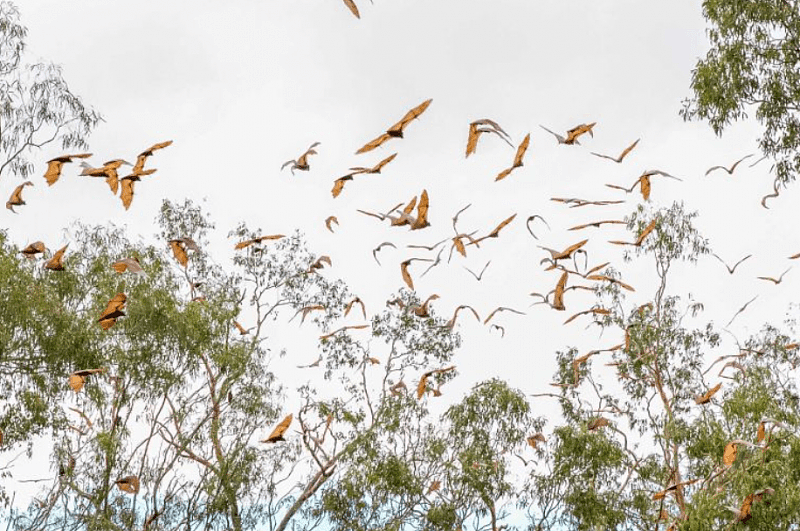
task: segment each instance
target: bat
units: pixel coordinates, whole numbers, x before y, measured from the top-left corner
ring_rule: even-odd
[[[617,157],[613,157],[594,152],[591,152],[591,154],[601,158],[605,158],[613,161],[617,163],[621,163],[622,161],[636,146],[639,143],[640,139],[638,139],[631,144],[631,145],[624,149],[622,153]]]
[[[527,134],[517,149],[514,161],[511,167],[504,170],[498,174],[495,180],[496,181],[502,180],[506,177],[516,168],[523,166],[523,158],[529,146],[530,140],[530,134]]]
[[[33,183],[29,181],[26,181],[19,185],[15,188],[6,204],[6,208],[10,210],[14,213],[16,213],[13,208],[13,206],[20,206],[26,204],[22,197],[22,192],[26,186],[33,186]]]
[[[428,107],[433,99],[428,99],[419,105],[408,111],[402,119],[392,126],[384,133],[357,150],[356,154],[364,153],[372,150],[378,147],[391,138],[403,138],[403,133],[406,126],[412,121],[420,116]]]
[[[50,187],[60,178],[63,165],[67,163],[71,163],[73,159],[77,158],[84,159],[93,155],[90,153],[82,153],[84,154],[64,155],[47,161],[48,166],[44,176],[44,177]]]

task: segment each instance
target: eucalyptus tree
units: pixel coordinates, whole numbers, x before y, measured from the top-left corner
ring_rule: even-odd
[[[161,245],[132,244],[118,228],[76,226],[63,271],[49,271],[20,257],[9,244],[3,244],[0,262],[4,287],[1,302],[4,340],[0,360],[4,390],[0,420],[4,435],[2,454],[9,455],[30,442],[33,435],[52,433],[53,479],[27,511],[14,517],[17,527],[28,529],[128,529],[133,526],[160,529],[256,529],[281,509],[280,498],[288,495],[277,488],[297,463],[298,443],[268,445],[257,442],[282,413],[282,386],[270,368],[268,340],[264,333],[239,334],[234,320],[251,311],[259,326],[278,315],[273,310],[321,293],[333,302],[346,291],[341,284],[307,272],[312,256],[296,234],[270,248],[234,258],[233,273],[219,266],[205,250],[213,223],[191,202],[178,205],[165,202],[160,218]],[[113,325],[104,331],[97,321],[109,299],[123,292],[127,303]],[[122,259],[137,260],[144,273],[116,272],[110,265]],[[72,391],[70,375],[89,368],[97,370]],[[187,244],[185,266],[177,250],[171,257],[167,240]],[[245,291],[249,281],[258,284],[246,305]],[[22,469],[8,467],[5,474],[19,473]]]
[[[794,180],[800,172],[800,74],[798,66],[800,59],[800,6],[793,0],[703,0],[703,14],[710,26],[707,31],[711,46],[705,57],[699,60],[694,70],[691,85],[695,95],[686,101],[682,114],[687,119],[705,119],[719,135],[730,123],[753,115],[765,128],[759,143],[763,155],[775,161],[776,190]]]
[[[26,63],[24,53],[27,30],[20,20],[19,9],[9,0],[1,0],[0,5],[0,178],[7,172],[26,180],[33,173],[34,167],[31,156],[44,146],[57,141],[63,149],[87,149],[87,137],[101,119],[99,114],[85,105],[80,97],[70,91],[59,66],[46,62]]]
[[[616,282],[598,290],[603,307],[613,310],[599,322],[609,335],[620,337],[588,353],[573,348],[558,353],[559,369],[555,377],[561,393],[542,393],[542,398],[553,397],[559,402],[565,422],[555,428],[546,448],[547,459],[536,466],[520,501],[528,507],[531,529],[621,530],[686,529],[719,529],[748,520],[757,529],[788,529],[800,519],[797,450],[800,444],[793,431],[800,422],[796,384],[797,345],[771,327],[714,362],[709,357],[727,344],[711,323],[701,323],[703,304],[671,294],[668,281],[682,262],[690,266],[709,252],[708,245],[694,227],[693,217],[678,204],[655,211],[639,206],[628,219],[629,228],[640,234],[655,219],[655,228],[648,238],[625,253],[625,260],[646,260],[653,263],[657,281],[647,304],[630,306]],[[743,507],[749,495],[751,503],[746,512]]]

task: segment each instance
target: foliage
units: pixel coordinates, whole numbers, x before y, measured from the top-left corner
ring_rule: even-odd
[[[797,66],[800,59],[800,9],[794,0],[703,0],[703,13],[710,25],[708,32],[711,47],[704,58],[699,60],[693,72],[692,85],[694,97],[686,101],[682,114],[687,119],[706,119],[718,135],[732,122],[744,118],[754,110],[755,117],[765,128],[759,143],[762,153],[775,160],[776,185],[785,185],[796,178],[800,170],[800,73]]]
[[[26,29],[20,22],[19,12],[13,3],[7,0],[1,0],[0,5],[0,176],[9,172],[25,180],[35,171],[30,155],[51,142],[58,141],[63,149],[86,149],[88,135],[101,119],[98,113],[86,107],[80,98],[70,91],[59,66],[49,63],[25,63],[24,57]]]

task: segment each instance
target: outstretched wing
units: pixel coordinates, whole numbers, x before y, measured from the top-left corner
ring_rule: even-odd
[[[391,138],[392,137],[388,133],[384,133],[380,135],[380,136],[369,142],[356,151],[356,154],[364,153],[372,150],[378,147]]]
[[[530,133],[528,133],[519,146],[516,153],[513,166],[518,167],[524,165],[522,160],[528,148],[530,141]]]
[[[421,115],[428,107],[432,101],[432,99],[428,99],[406,113],[406,114],[402,119],[387,130],[388,135],[394,132],[402,132],[405,127],[412,121]]]
[[[354,16],[358,19],[360,19],[360,15],[357,7],[353,0],[343,0],[345,5],[347,6]]]

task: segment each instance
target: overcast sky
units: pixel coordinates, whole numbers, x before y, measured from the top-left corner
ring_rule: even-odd
[[[28,188],[19,215],[0,211],[0,223],[19,246],[41,238],[53,250],[70,240],[63,230],[73,221],[122,224],[150,239],[162,198],[201,200],[218,226],[210,252],[223,264],[234,252],[225,234],[241,220],[268,233],[304,232],[313,251],[331,256],[335,267],[322,273],[343,278],[373,313],[403,284],[398,263],[426,253],[404,248],[407,243],[431,244],[452,235],[451,218],[462,206],[472,205],[460,218],[460,229],[485,234],[514,212],[518,217],[497,238],[418,279],[419,263],[411,267],[420,296],[438,293],[435,310],[448,317],[459,304],[472,304],[483,317],[500,304],[525,311],[527,315],[500,314],[492,321],[505,327],[505,337],[465,318],[459,327],[465,342],[455,359],[460,373],[446,394],[454,400],[478,381],[497,375],[528,393],[546,391],[555,369],[555,351],[575,345],[582,351],[618,344],[623,332],[584,328],[588,319],[561,326],[566,317],[595,303],[592,295],[568,293],[566,313],[530,305],[529,292],[552,290],[559,274],[542,270],[537,263],[548,254],[535,245],[561,248],[587,237],[590,265],[610,260],[636,289],[630,306],[649,301],[656,288],[651,258],[624,265],[621,250],[605,241],[633,237],[618,227],[567,232],[572,225],[600,219],[620,219],[634,210],[642,196],[605,188],[606,183],[628,186],[646,169],[661,169],[684,180],[653,179],[651,202],[655,208],[681,201],[701,214],[696,224],[716,252],[730,263],[753,252],[733,277],[713,258],[674,269],[670,293],[692,296],[706,305],[699,321],[724,325],[742,304],[758,293],[759,297],[730,328],[742,340],[768,320],[781,322],[800,284],[800,270],[789,272],[780,287],[755,278],[778,275],[792,264],[785,258],[800,251],[796,224],[797,186],[790,187],[765,211],[758,202],[772,188],[768,162],[703,177],[710,165],[730,164],[755,150],[759,131],[754,123],[736,124],[720,139],[703,123],[684,123],[677,113],[690,93],[691,70],[707,48],[700,2],[462,0],[357,0],[362,17],[356,20],[340,0],[139,2],[25,0],[19,7],[28,32],[28,57],[59,63],[71,89],[106,118],[89,140],[95,163],[119,157],[133,161],[138,152],[156,142],[171,139],[175,143],[150,159],[159,172],[138,184],[133,204],[127,213],[101,181],[76,177],[77,165],[67,166],[61,180],[49,189],[42,178],[46,160],[62,153],[51,145],[38,158],[34,188]],[[532,140],[523,166],[499,183],[493,178],[513,161],[514,150],[494,136],[482,136],[476,155],[464,158],[469,121],[491,117],[510,134],[516,146],[528,132]],[[411,233],[356,213],[357,208],[379,212],[425,190],[430,196],[429,228]],[[311,328],[275,366],[289,386],[320,376],[292,369],[296,364],[314,360],[315,332]],[[428,97],[434,100],[425,113],[407,127],[405,137],[361,156],[354,152]],[[355,178],[335,200],[329,194],[334,180],[352,166],[372,165],[395,151],[399,156],[379,174]],[[561,146],[538,125],[562,132],[584,122],[596,122],[594,138],[582,137],[582,146]],[[574,209],[549,201],[552,196],[628,200],[625,205]],[[313,141],[322,142],[308,172],[279,171],[282,163],[301,154]],[[593,156],[591,150],[615,156],[638,137],[642,141],[621,165]],[[537,242],[525,230],[526,217],[543,214],[553,230],[539,226]],[[382,268],[372,260],[371,248],[388,239],[399,247],[382,251]],[[461,266],[479,271],[489,259],[491,263],[480,284]],[[323,220],[333,214],[339,219],[335,234],[326,231]],[[0,191],[8,195],[17,183],[5,176]],[[541,413],[552,412],[554,404],[541,403]],[[722,350],[736,347],[727,339]]]

